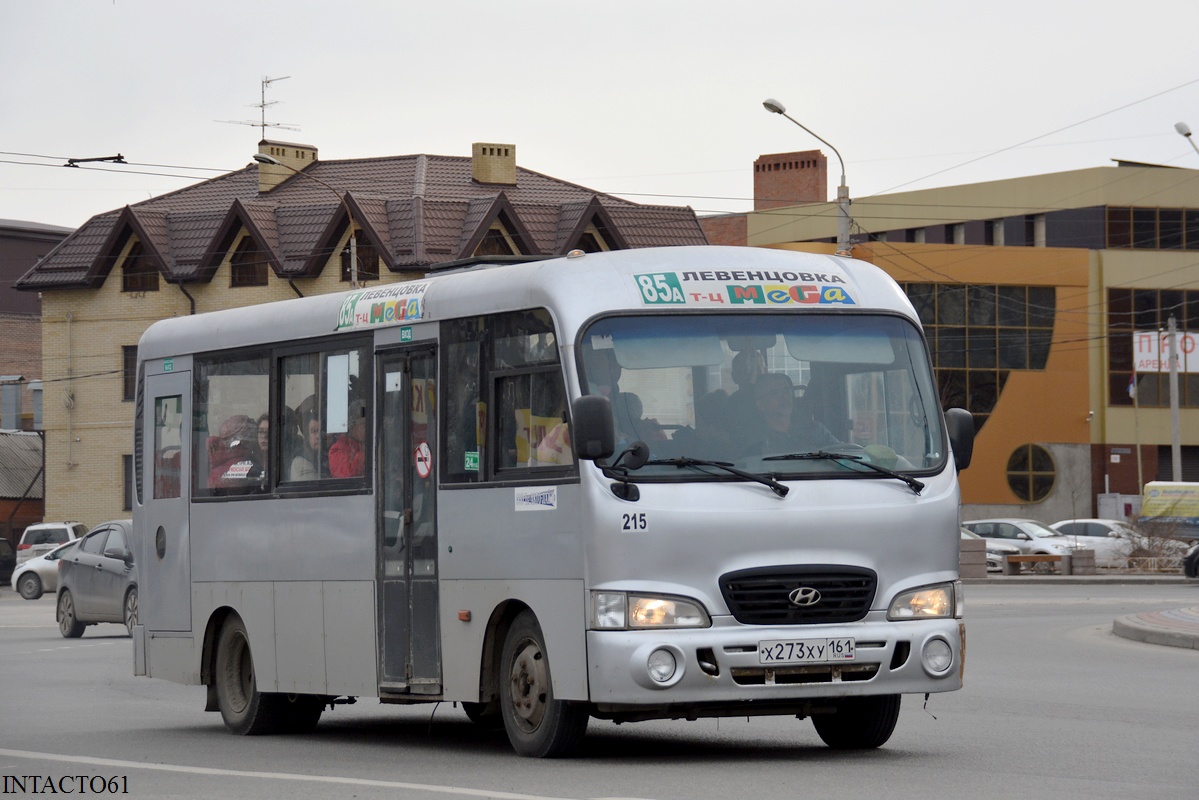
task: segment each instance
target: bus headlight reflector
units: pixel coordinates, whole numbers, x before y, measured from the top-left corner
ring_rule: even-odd
[[[674,655],[667,649],[656,649],[648,655],[647,666],[651,678],[658,683],[665,683],[670,681],[675,675],[677,668],[677,662]]]
[[[616,592],[597,591],[592,593],[592,628],[598,630],[708,627],[710,623],[709,617],[698,602],[684,598],[664,595],[639,595]]]
[[[678,598],[673,598],[629,595],[629,627],[634,628],[690,627],[704,627],[708,624],[706,614],[699,608],[698,604]]]
[[[922,662],[926,670],[933,675],[940,675],[944,673],[952,666],[953,656],[951,647],[945,640],[938,638],[932,638],[924,644],[922,654]]]
[[[946,583],[914,590],[900,594],[893,600],[888,610],[887,617],[891,621],[901,620],[951,618],[957,615],[958,590],[954,583]]]

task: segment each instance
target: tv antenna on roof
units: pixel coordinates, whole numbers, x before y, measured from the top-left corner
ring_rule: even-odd
[[[217,121],[232,124],[239,124],[260,127],[262,140],[266,138],[265,133],[267,127],[297,131],[301,129],[297,126],[278,123],[268,123],[265,118],[267,107],[275,105],[281,101],[266,101],[265,94],[267,87],[274,82],[288,79],[292,76],[284,76],[272,78],[264,76],[261,81],[261,99],[259,104],[252,104],[251,107],[259,108],[261,112],[261,121],[245,120],[229,120]]]

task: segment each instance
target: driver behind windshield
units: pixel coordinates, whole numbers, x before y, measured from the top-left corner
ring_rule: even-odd
[[[837,441],[828,428],[814,418],[808,404],[803,398],[796,398],[794,386],[790,378],[782,373],[767,373],[758,377],[752,388],[754,407],[759,419],[744,421],[750,426],[747,441],[753,451],[776,453],[806,452]]]

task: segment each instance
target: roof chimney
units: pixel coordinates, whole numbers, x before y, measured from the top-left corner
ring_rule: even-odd
[[[259,193],[267,193],[297,172],[317,161],[317,148],[310,145],[263,140],[259,142],[258,153],[269,156],[279,162],[279,165],[258,163]]]
[[[796,152],[762,155],[754,161],[754,210],[763,210],[809,203],[826,202],[828,192],[827,159],[819,149]]]
[[[472,179],[478,183],[491,184],[516,185],[516,161],[514,144],[481,143],[472,143]]]

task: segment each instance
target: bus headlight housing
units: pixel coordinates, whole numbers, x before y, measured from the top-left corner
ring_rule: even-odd
[[[597,591],[592,593],[592,629],[605,630],[686,628],[710,627],[710,619],[700,604],[693,600],[676,596],[637,594],[621,592]]]
[[[928,586],[902,593],[896,596],[888,608],[887,619],[893,621],[923,619],[950,618],[961,618],[964,607],[961,582],[954,582]]]

